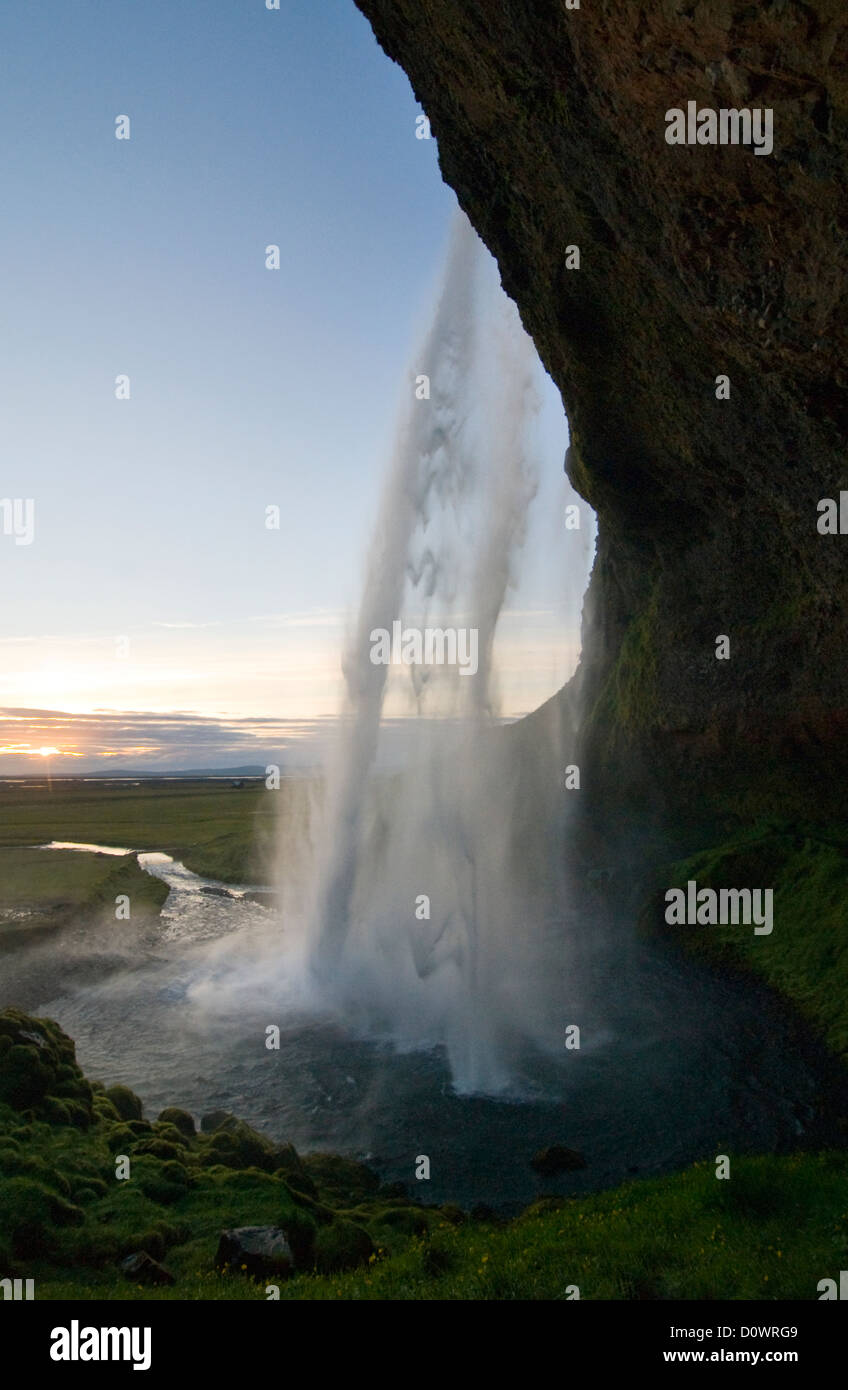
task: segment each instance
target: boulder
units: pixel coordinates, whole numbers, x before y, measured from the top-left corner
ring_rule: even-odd
[[[125,1276],[136,1284],[153,1285],[172,1285],[176,1282],[174,1276],[143,1250],[131,1254],[122,1260],[120,1264],[121,1271]]]
[[[249,890],[241,895],[243,900],[270,909],[278,906],[280,902],[280,895],[275,892],[267,890]]]
[[[206,1133],[212,1133],[228,1121],[235,1118],[229,1112],[219,1109],[211,1112],[201,1117],[200,1126],[201,1132]]]
[[[0,1102],[17,1111],[32,1111],[39,1118],[53,1124],[87,1128],[92,1120],[92,1090],[76,1062],[74,1043],[54,1021],[30,1016],[13,1007],[0,1011]]]
[[[168,1107],[159,1114],[158,1119],[160,1123],[172,1125],[188,1139],[195,1138],[196,1129],[194,1120],[190,1113],[177,1107]]]
[[[342,1218],[338,1218],[331,1223],[319,1227],[316,1233],[314,1245],[315,1266],[319,1273],[326,1274],[335,1273],[368,1263],[374,1249],[372,1241],[367,1231],[356,1223]]]
[[[294,1271],[294,1255],[285,1231],[278,1227],[270,1226],[256,1226],[231,1229],[221,1232],[215,1263],[218,1268],[228,1267],[230,1272],[242,1272],[253,1278],[266,1276],[287,1277]]]
[[[115,1108],[122,1120],[129,1121],[141,1122],[143,1113],[141,1099],[129,1088],[119,1083],[106,1089],[106,1096]]]

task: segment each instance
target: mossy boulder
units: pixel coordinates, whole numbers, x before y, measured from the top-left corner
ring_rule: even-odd
[[[108,1188],[106,1183],[103,1179],[96,1177],[89,1173],[79,1175],[72,1183],[71,1192],[74,1202],[80,1205],[84,1205],[88,1202],[96,1200],[106,1195]]]
[[[59,1195],[44,1183],[26,1177],[14,1177],[0,1184],[0,1229],[8,1240],[14,1255],[25,1258],[51,1253],[57,1242],[56,1227],[80,1225],[84,1220],[84,1215],[80,1208]]]
[[[92,1090],[76,1062],[74,1042],[53,1021],[30,1016],[17,1009],[10,1008],[0,1012],[0,1103],[18,1112],[32,1112],[54,1124],[72,1124],[85,1129],[92,1122]]]
[[[72,1124],[71,1110],[65,1102],[55,1097],[44,1097],[39,1110],[51,1125],[68,1125]]]
[[[71,1185],[66,1177],[46,1163],[44,1159],[36,1155],[30,1155],[18,1145],[11,1146],[7,1141],[0,1149],[0,1179],[4,1180],[14,1177],[27,1177],[35,1180],[66,1198],[71,1195]]]
[[[185,1135],[173,1125],[168,1123],[163,1123],[158,1120],[153,1123],[153,1137],[161,1140],[181,1150],[184,1155],[188,1152],[191,1142]]]
[[[142,1121],[143,1115],[142,1103],[138,1096],[129,1088],[121,1084],[117,1084],[108,1088],[105,1093],[107,1098],[115,1108],[121,1118],[126,1121]]]
[[[201,1118],[200,1126],[201,1132],[205,1134],[212,1133],[223,1125],[228,1121],[235,1121],[235,1117],[229,1112],[219,1109],[208,1113]]]
[[[230,1117],[208,1137],[203,1137],[199,1151],[199,1161],[204,1167],[219,1164],[235,1169],[255,1167],[270,1173],[278,1166],[276,1152],[270,1141],[246,1124]]]
[[[121,1118],[118,1111],[114,1105],[104,1093],[95,1092],[93,1099],[93,1110],[95,1117],[102,1120],[117,1121]]]
[[[133,1147],[137,1138],[132,1129],[127,1124],[115,1124],[110,1127],[105,1136],[105,1142],[110,1152],[114,1154],[128,1154]]]
[[[331,1196],[340,1203],[355,1205],[363,1198],[376,1194],[380,1188],[379,1176],[366,1165],[342,1156],[320,1152],[304,1156],[301,1163],[307,1174],[317,1185],[321,1193]]]
[[[163,1205],[169,1205],[179,1200],[185,1193],[188,1181],[185,1171],[180,1165],[163,1162],[149,1155],[145,1155],[138,1159],[133,1158],[131,1169],[132,1180],[151,1201]]]
[[[335,1273],[367,1263],[374,1250],[373,1243],[367,1231],[356,1223],[340,1218],[327,1225],[319,1227],[316,1233],[314,1247],[315,1268],[322,1274]]]
[[[185,1139],[190,1140],[196,1136],[196,1128],[194,1120],[190,1113],[177,1107],[167,1107],[158,1115],[158,1124],[172,1126],[183,1135]]]
[[[15,1108],[21,1110],[36,1106],[45,1099],[50,1083],[54,1078],[54,1072],[41,1058],[37,1047],[30,1044],[24,1045],[12,1043],[7,1034],[0,1037],[0,1097]]]
[[[144,1139],[136,1143],[133,1151],[136,1156],[148,1154],[164,1162],[169,1160],[180,1161],[183,1156],[183,1149],[158,1137]]]

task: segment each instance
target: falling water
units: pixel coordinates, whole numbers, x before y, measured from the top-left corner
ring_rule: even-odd
[[[570,840],[563,768],[574,761],[572,701],[561,692],[523,721],[499,723],[505,607],[520,559],[523,583],[535,557],[520,549],[534,487],[535,356],[486,254],[463,218],[456,226],[431,331],[416,358],[345,665],[349,697],[322,795],[318,778],[287,779],[279,797],[279,912],[256,904],[251,893],[200,879],[165,855],[141,855],[142,865],[172,888],[161,917],[116,934],[114,922],[86,913],[61,939],[3,959],[7,999],[31,998],[35,1012],[56,1018],[75,1039],[85,1071],[137,1089],[150,1113],[176,1103],[200,1115],[216,1107],[233,1111],[277,1139],[366,1156],[388,1181],[408,1181],[416,1153],[441,1153],[427,1193],[431,1201],[524,1203],[546,1187],[528,1163],[538,1148],[562,1141],[586,1153],[589,1167],[569,1176],[575,1190],[610,1186],[634,1171],[668,1172],[715,1152],[716,1132],[732,1147],[789,1148],[819,1135],[820,1097],[834,1095],[830,1073],[771,1001],[666,947],[637,938],[628,912],[596,900],[583,867],[576,887],[563,874],[564,847]],[[370,662],[371,632],[403,626],[477,627],[479,668],[473,677],[447,665],[383,667]],[[543,563],[577,602],[583,591],[591,555],[551,514]],[[405,732],[404,763],[385,757],[399,724]],[[565,1028],[581,1027],[580,1051],[564,1050]],[[430,400],[415,398],[414,380],[429,375]],[[539,515],[532,515],[527,538],[540,535]]]
[[[537,479],[531,430],[538,407],[536,353],[498,282],[496,269],[464,215],[457,215],[432,325],[415,363],[368,560],[360,607],[344,661],[347,702],[329,782],[308,927],[308,961],[319,993],[336,1004],[348,1024],[385,1029],[399,1046],[445,1045],[456,1086],[461,1091],[499,1091],[509,1086],[516,1037],[539,1030],[539,972],[513,843],[521,743],[497,728],[498,701],[492,649]],[[477,641],[477,670],[472,674],[455,665],[384,665],[372,661],[373,636],[400,621],[404,628],[470,629]],[[393,777],[375,776],[384,710],[389,698],[410,710],[407,767]]]

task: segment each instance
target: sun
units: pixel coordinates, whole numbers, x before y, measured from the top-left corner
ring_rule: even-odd
[[[38,755],[44,758],[61,753],[59,749],[55,747],[47,747],[45,746],[33,751]]]

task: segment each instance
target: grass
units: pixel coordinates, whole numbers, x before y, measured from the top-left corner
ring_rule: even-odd
[[[41,908],[57,906],[73,901],[86,901],[98,893],[117,865],[125,866],[132,860],[65,851],[47,851],[35,849],[12,850],[4,849],[0,851],[0,879],[3,907],[30,905]]]
[[[403,1252],[380,1260],[368,1272],[357,1270],[336,1278],[300,1278],[282,1289],[283,1298],[567,1300],[569,1286],[576,1285],[581,1299],[814,1299],[818,1280],[838,1269],[848,1250],[848,1173],[841,1155],[804,1156],[795,1158],[736,1158],[729,1181],[717,1182],[712,1164],[703,1164],[671,1177],[636,1182],[596,1196],[542,1202],[504,1227],[438,1222],[428,1237],[413,1238]]]
[[[610,1191],[579,1198],[547,1197],[510,1222],[472,1220],[454,1206],[426,1207],[387,1187],[365,1166],[333,1155],[298,1156],[290,1146],[277,1146],[232,1117],[210,1134],[196,1134],[191,1117],[174,1109],[146,1122],[138,1098],[124,1087],[103,1088],[81,1076],[70,1041],[57,1025],[10,1010],[0,1014],[0,1276],[34,1278],[39,1300],[265,1300],[267,1283],[279,1284],[281,1299],[567,1300],[577,1287],[581,1299],[817,1299],[820,1279],[836,1276],[848,1258],[848,1165],[840,1152],[782,1157],[731,1156],[730,1179],[718,1181],[712,1161],[670,1176],[634,1181]],[[297,1271],[288,1283],[272,1276],[253,1281],[239,1270],[215,1268],[221,1229],[268,1224],[283,1226],[297,1252]],[[119,1272],[119,1260],[141,1249],[163,1264],[177,1281],[170,1287],[142,1287]],[[119,1181],[115,1163],[122,1154],[130,1157],[130,1177]]]
[[[331,1274],[301,1273],[279,1287],[282,1300],[565,1300],[575,1284],[582,1300],[816,1299],[819,1279],[837,1276],[848,1255],[848,1175],[842,1155],[824,1155],[783,1158],[733,1158],[730,1179],[719,1183],[709,1163],[670,1177],[639,1181],[596,1196],[542,1202],[504,1226],[466,1221],[457,1226],[437,1209],[425,1212],[426,1229],[416,1236],[384,1225],[375,1210],[357,1213],[369,1223],[376,1248],[369,1262],[357,1269]],[[171,1209],[170,1217],[198,1234],[169,1250],[165,1262],[178,1281],[174,1287],[152,1290],[130,1285],[112,1270],[100,1272],[29,1266],[40,1299],[265,1299],[266,1282],[217,1273],[211,1265],[220,1226],[280,1220],[281,1203],[269,1185],[261,1189],[254,1174],[245,1174],[240,1191],[221,1178],[216,1191],[188,1197]]]
[[[142,870],[133,856],[109,857],[78,852],[7,848],[0,848],[0,947],[16,946],[66,926],[72,918],[82,913],[114,910],[115,899],[120,893],[129,896],[134,914],[158,913],[167,895],[167,887]]]
[[[81,1076],[70,1042],[56,1026],[9,1012],[0,1015],[0,1276],[35,1277],[38,1299],[265,1300],[265,1282],[214,1268],[219,1232],[237,1225],[280,1224],[300,1234],[308,1249],[294,1278],[279,1287],[282,1299],[560,1299],[576,1284],[582,1299],[816,1299],[819,1280],[837,1276],[848,1260],[848,1167],[843,1153],[810,1153],[788,1156],[731,1156],[731,1180],[718,1181],[711,1163],[582,1198],[545,1198],[510,1223],[472,1221],[455,1207],[427,1208],[385,1188],[362,1166],[332,1155],[299,1157],[234,1121],[213,1135],[180,1132],[179,1112],[143,1121],[138,1101],[119,1087],[108,1091]],[[0,788],[0,881],[7,920],[0,943],[25,922],[60,924],[68,913],[111,903],[120,891],[156,911],[165,887],[138,869],[134,859],[35,850],[31,846],[56,838],[170,852],[196,871],[233,883],[265,879],[273,845],[302,827],[310,788],[285,781],[279,793],[207,783],[152,784],[126,788],[77,783]],[[797,1005],[841,1057],[848,1055],[848,930],[843,911],[848,829],[808,829],[771,822],[667,868],[663,886],[774,887],[774,932],[766,938],[740,927],[680,928],[688,947],[760,975]],[[173,1287],[138,1287],[119,1273],[118,1260],[140,1248],[164,1263],[177,1280]],[[131,1178],[121,1183],[114,1168],[118,1153],[131,1157]]]
[[[848,876],[848,827],[800,828],[774,824],[762,826],[669,867],[665,887],[684,887],[688,879],[696,880],[698,887],[773,888],[773,930],[770,935],[756,936],[752,928],[735,925],[664,927],[684,941],[688,948],[729,965],[756,973],[795,1005],[823,1037],[831,1051],[848,1061],[848,918],[844,909]],[[657,901],[650,910],[654,920],[662,920],[662,908]]]
[[[103,844],[145,851],[158,850],[175,856],[194,872],[229,883],[268,882],[278,839],[279,817],[283,844],[289,829],[293,838],[306,816],[310,791],[306,780],[284,779],[278,791],[269,791],[261,781],[234,788],[219,782],[155,782],[129,786],[67,781],[31,782],[27,785],[0,785],[0,847],[34,846],[53,840]]]

